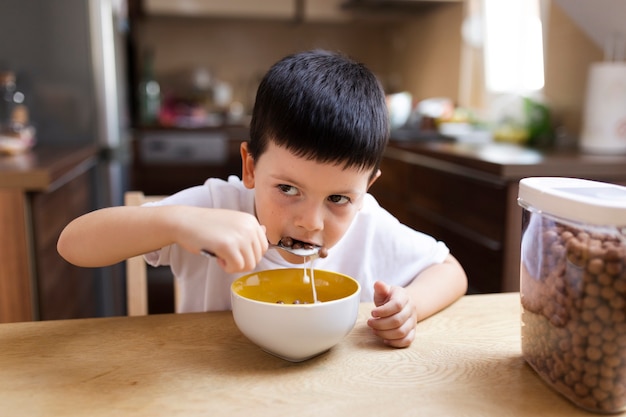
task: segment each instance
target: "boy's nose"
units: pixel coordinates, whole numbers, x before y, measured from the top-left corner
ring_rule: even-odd
[[[323,207],[317,206],[319,205],[310,204],[308,205],[304,205],[298,209],[298,214],[296,218],[296,225],[303,228],[308,231],[314,231],[323,229],[324,220],[324,216]]]

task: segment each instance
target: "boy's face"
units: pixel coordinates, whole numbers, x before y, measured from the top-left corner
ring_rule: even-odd
[[[257,217],[260,223],[266,227],[268,240],[275,244],[283,237],[288,236],[300,241],[331,248],[340,240],[350,225],[354,217],[362,207],[364,195],[380,173],[370,180],[370,171],[361,171],[356,168],[344,169],[343,165],[324,164],[296,156],[286,149],[270,141],[266,150],[255,162],[247,151],[247,143],[241,144],[242,168],[242,179],[246,188],[255,188],[255,205]],[[303,263],[303,258],[280,251],[282,256],[290,263]]]

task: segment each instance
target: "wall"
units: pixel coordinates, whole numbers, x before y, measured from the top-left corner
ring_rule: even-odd
[[[375,72],[388,92],[407,90],[417,97],[447,96],[457,98],[460,49],[460,24],[462,16],[462,3],[446,4],[395,20],[368,18],[352,22],[330,23],[307,22],[299,24],[289,21],[165,17],[150,16],[137,22],[138,57],[149,47],[155,50],[155,69],[158,76],[163,77],[192,68],[201,67],[209,68],[217,78],[228,82],[233,86],[235,98],[250,107],[259,80],[272,63],[289,53],[312,48],[324,48],[342,51],[365,64]]]
[[[392,56],[393,64],[393,77],[395,89],[404,89],[411,92],[416,100],[431,97],[448,97],[458,100],[460,63],[461,53],[461,25],[463,17],[463,3],[443,4],[438,7],[429,9],[417,15],[411,20],[404,22],[399,22],[394,28],[393,32],[395,48]]]
[[[564,12],[559,5],[553,2],[550,8],[548,26],[547,51],[545,65],[546,70],[544,91],[555,117],[555,122],[562,125],[567,134],[576,137],[581,133],[582,116],[589,65],[594,62],[602,60],[602,51]]]
[[[233,86],[235,98],[250,107],[259,81],[271,64],[289,53],[312,48],[325,48],[342,51],[369,66],[381,79],[384,84],[388,84],[390,54],[389,43],[391,26],[386,22],[365,24],[355,23],[348,24],[322,23],[297,24],[286,21],[254,21],[153,17],[141,22],[138,33],[141,49],[154,48],[156,77],[163,77],[192,68],[207,67],[218,79],[228,82]]]
[[[340,50],[365,63],[379,76],[388,92],[410,91],[416,100],[428,97],[450,97],[458,101],[462,43],[460,29],[463,18],[463,3],[454,3],[426,9],[407,18],[394,20],[373,19],[347,23],[308,23],[298,24],[288,21],[158,17],[151,16],[139,22],[138,32],[140,51],[151,46],[156,50],[156,72],[161,75],[199,66],[210,68],[217,77],[233,84],[235,98],[250,106],[260,77],[274,61],[291,52],[318,47]],[[601,51],[555,2],[550,2],[546,60],[545,93],[556,123],[563,126],[568,135],[579,136],[588,67],[590,63],[601,60]]]

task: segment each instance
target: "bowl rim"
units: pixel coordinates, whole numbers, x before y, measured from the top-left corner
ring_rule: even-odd
[[[282,304],[271,302],[257,300],[242,296],[234,290],[235,283],[243,279],[253,275],[265,272],[281,270],[303,270],[303,268],[297,268],[290,267],[286,268],[273,269],[251,272],[235,279],[230,286],[230,292],[232,296],[249,301],[255,304],[278,306],[280,308],[314,308],[325,305],[332,304],[344,301],[353,297],[360,297],[361,285],[358,280],[348,275],[339,272],[321,269],[314,269],[314,271],[321,271],[332,274],[339,275],[352,281],[356,284],[356,290],[352,293],[346,296],[333,300],[315,303],[291,304]]]

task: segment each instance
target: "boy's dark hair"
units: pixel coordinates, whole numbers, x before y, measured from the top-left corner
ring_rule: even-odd
[[[322,50],[314,50],[288,56],[273,65],[261,82],[258,89],[251,122],[249,152],[255,160],[265,151],[269,140],[301,157],[309,158],[318,162],[344,164],[345,168],[374,169],[373,174],[378,167],[389,136],[389,124],[384,92],[376,76],[362,64],[356,62],[341,54]]]

